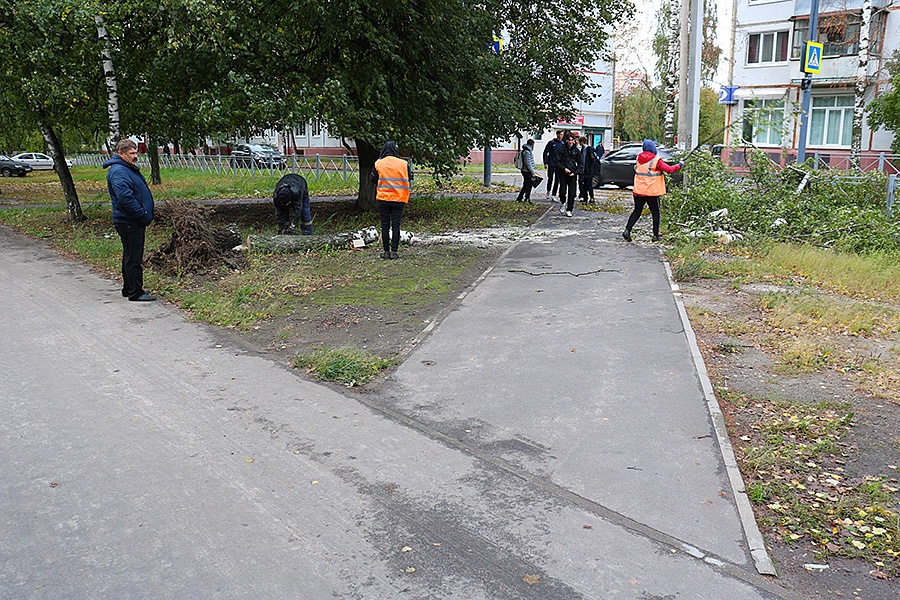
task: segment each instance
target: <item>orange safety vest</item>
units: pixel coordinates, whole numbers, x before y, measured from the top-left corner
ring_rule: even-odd
[[[636,163],[634,168],[635,174],[633,193],[640,196],[662,196],[666,194],[666,187],[663,171],[657,171],[656,167],[660,157],[658,156],[644,164]]]
[[[378,181],[376,189],[376,200],[408,203],[410,194],[410,182],[408,174],[408,165],[406,161],[393,156],[387,156],[375,162],[375,168],[378,174]]]

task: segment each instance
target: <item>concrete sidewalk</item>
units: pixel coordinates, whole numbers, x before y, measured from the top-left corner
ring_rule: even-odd
[[[187,322],[171,305],[125,303],[116,284],[54,254],[40,243],[0,229],[0,362],[0,396],[5,410],[0,425],[0,598],[542,598],[748,598],[797,598],[757,572],[680,313],[657,249],[619,241],[620,217],[580,212],[572,219],[549,213],[412,350],[390,381],[364,393],[344,394],[281,367],[213,328]]]

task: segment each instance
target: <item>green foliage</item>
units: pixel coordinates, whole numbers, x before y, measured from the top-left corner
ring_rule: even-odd
[[[739,179],[718,160],[705,153],[696,153],[689,158],[686,171],[687,186],[671,188],[666,200],[665,217],[672,235],[676,226],[684,234],[711,236],[712,231],[721,230],[740,234],[748,239],[799,242],[843,251],[864,253],[897,252],[900,248],[900,219],[890,217],[885,210],[886,180],[882,173],[857,174],[854,178],[841,171],[813,171],[808,164],[781,170],[771,163],[763,151],[752,155],[750,173]],[[809,181],[798,190],[806,175]],[[710,214],[727,208],[727,213]]]
[[[615,137],[624,140],[634,140],[651,139],[658,140],[663,138],[663,124],[665,105],[663,99],[663,91],[656,89],[652,89],[642,85],[624,93],[616,93],[615,100]]]
[[[890,91],[877,95],[869,104],[866,110],[869,114],[868,120],[870,127],[884,127],[895,134],[892,144],[892,151],[900,154],[900,138],[897,134],[900,129],[900,51],[895,51],[892,57],[886,64],[891,83]]]

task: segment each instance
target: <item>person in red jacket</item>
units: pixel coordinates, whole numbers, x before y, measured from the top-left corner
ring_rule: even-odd
[[[648,205],[652,215],[653,229],[652,241],[657,242],[660,238],[660,199],[666,192],[664,173],[672,174],[680,170],[684,166],[680,162],[674,165],[666,164],[657,154],[656,144],[650,140],[644,140],[642,147],[643,151],[639,154],[634,168],[635,172],[633,191],[634,209],[629,218],[622,236],[628,242],[632,241],[631,230],[641,216],[644,206]]]

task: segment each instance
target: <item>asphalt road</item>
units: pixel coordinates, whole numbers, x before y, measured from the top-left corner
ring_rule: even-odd
[[[397,598],[519,599],[798,598],[756,571],[766,557],[752,553],[754,524],[741,518],[741,499],[704,392],[704,382],[657,249],[616,240],[620,223],[595,213],[577,213],[574,219],[549,214],[429,329],[389,381],[361,394],[314,383],[211,327],[189,322],[168,303],[129,303],[120,297],[119,285],[51,252],[45,245],[0,227],[0,398],[3,408],[0,431],[0,599]]]

